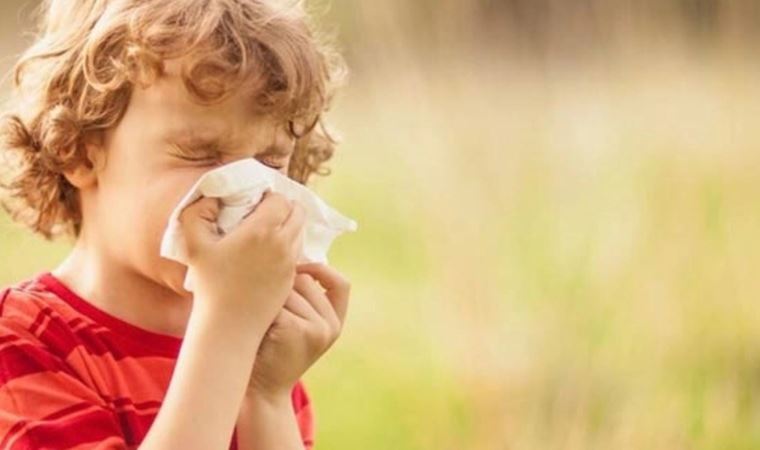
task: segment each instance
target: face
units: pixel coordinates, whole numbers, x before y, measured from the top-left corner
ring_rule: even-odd
[[[176,66],[168,65],[166,75],[147,88],[135,90],[125,114],[119,124],[105,134],[100,153],[106,157],[96,172],[97,181],[91,190],[81,192],[86,234],[95,236],[98,245],[106,251],[110,260],[123,265],[185,297],[191,295],[181,287],[187,267],[159,256],[160,241],[172,210],[203,173],[219,166],[243,158],[255,157],[261,162],[286,174],[295,142],[282,124],[275,123],[272,119],[255,115],[247,95],[232,95],[226,101],[209,106],[195,103],[178,76]]]

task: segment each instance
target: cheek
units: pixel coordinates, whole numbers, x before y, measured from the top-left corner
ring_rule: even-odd
[[[161,180],[156,180],[151,187],[152,192],[149,200],[145,207],[150,209],[145,216],[145,233],[151,237],[150,241],[153,245],[157,253],[159,249],[160,240],[167,225],[171,214],[182,199],[191,188],[202,172],[194,173],[190,171],[174,171],[171,173],[166,173]]]
[[[111,239],[120,241],[118,245],[123,253],[131,255],[131,259],[144,270],[153,271],[157,265],[162,266],[167,264],[174,265],[179,264],[159,256],[160,242],[173,210],[197,179],[200,174],[187,171],[168,171],[150,180],[143,180],[143,185],[124,189],[119,202],[118,213],[113,213],[111,221]]]
[[[160,256],[160,243],[172,212],[183,197],[192,186],[198,177],[187,173],[167,173],[160,180],[156,180],[144,187],[145,195],[140,198],[136,198],[132,205],[135,217],[121,224],[123,238],[119,244],[122,254],[129,255],[130,263],[138,272],[178,293],[186,295],[181,288],[187,268],[183,264],[164,258]],[[128,228],[123,226],[129,222]]]

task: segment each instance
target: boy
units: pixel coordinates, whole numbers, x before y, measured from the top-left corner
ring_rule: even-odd
[[[0,449],[76,448],[82,449],[312,449],[314,432],[313,410],[300,377],[337,339],[345,319],[350,282],[326,264],[295,264],[302,241],[304,209],[275,193],[268,193],[249,216],[227,235],[219,236],[215,223],[219,208],[216,199],[202,198],[186,208],[180,217],[196,279],[193,294],[181,287],[187,267],[159,256],[159,242],[171,211],[196,180],[209,169],[241,158],[254,157],[304,184],[332,155],[334,144],[320,121],[342,72],[341,60],[317,41],[299,5],[282,6],[271,0],[51,0],[43,2],[40,35],[15,67],[16,94],[1,125],[5,207],[12,217],[45,237],[72,236],[76,244],[60,266],[0,291]]]

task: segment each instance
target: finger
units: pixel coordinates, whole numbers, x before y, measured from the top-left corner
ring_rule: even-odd
[[[296,265],[296,274],[308,273],[326,290],[325,293],[342,324],[345,320],[350,292],[350,283],[340,272],[326,264],[320,263],[305,263]]]
[[[275,228],[281,225],[289,215],[292,208],[292,204],[284,195],[270,191],[266,191],[262,197],[262,199],[254,208],[251,213],[242,220],[238,227],[243,230],[262,227],[267,228]]]
[[[318,315],[332,325],[340,326],[342,322],[337,315],[337,314],[322,288],[309,274],[297,274],[294,285],[294,289],[305,298]]]
[[[216,221],[220,210],[219,199],[215,197],[200,197],[182,210],[178,216],[178,220],[185,236],[189,252],[193,253],[198,246],[203,245],[213,238],[217,238],[219,235]]]
[[[292,291],[285,303],[285,308],[307,321],[312,321],[319,318],[319,314],[318,313],[301,294],[296,291]]]
[[[273,323],[277,323],[281,326],[286,326],[289,324],[293,324],[304,321],[304,319],[292,311],[287,308],[282,308],[278,313]]]
[[[291,239],[296,239],[303,229],[303,226],[305,222],[306,215],[304,207],[299,203],[294,201],[290,214],[286,220],[283,223],[280,229],[284,235]]]
[[[304,238],[305,232],[303,227],[300,232],[296,238],[293,242],[291,248],[292,251],[296,256],[297,261],[303,253],[304,242],[305,236]]]

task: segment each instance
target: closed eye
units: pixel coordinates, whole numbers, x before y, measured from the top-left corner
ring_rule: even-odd
[[[218,150],[209,146],[196,146],[189,148],[173,143],[172,147],[175,151],[171,155],[183,160],[194,162],[210,162],[221,161],[222,153]]]
[[[190,149],[174,144],[172,147],[177,151],[172,155],[180,159],[201,165],[209,165],[223,162],[224,152],[213,146],[195,146]],[[265,165],[275,170],[280,171],[287,167],[287,161],[290,155],[266,151],[258,155],[254,156],[255,159]]]
[[[262,158],[256,157],[257,161],[258,161],[267,166],[278,171],[284,169],[287,165],[287,163],[283,164],[275,162],[274,158],[260,157]]]
[[[174,155],[183,160],[195,162],[202,162],[206,161],[209,162],[213,161],[217,161],[220,159],[216,157],[191,157],[179,155]]]
[[[203,163],[214,164],[222,161],[220,158],[212,156],[204,157],[190,157],[186,156],[176,155],[180,159],[196,163]],[[259,162],[275,170],[282,170],[287,166],[281,164],[273,163],[265,159],[260,159],[256,158]]]

